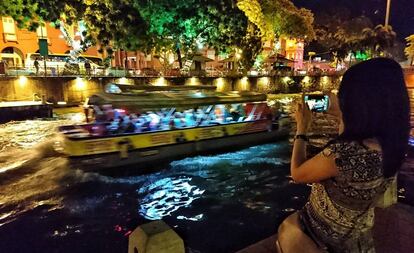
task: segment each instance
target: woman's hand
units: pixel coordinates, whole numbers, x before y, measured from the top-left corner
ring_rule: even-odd
[[[295,116],[297,124],[297,129],[296,134],[306,134],[310,128],[312,121],[312,113],[304,102],[304,99],[302,95],[302,99],[301,101],[297,103],[296,107]]]
[[[326,113],[337,117],[340,118],[342,117],[342,114],[339,105],[339,101],[336,93],[335,93],[331,91],[331,92],[328,93],[329,101],[329,106],[327,111],[326,112]]]

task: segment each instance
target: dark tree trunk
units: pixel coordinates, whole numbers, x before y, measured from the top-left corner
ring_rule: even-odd
[[[178,42],[176,45],[176,52],[179,64],[179,66],[180,70],[181,70],[183,66],[182,61],[180,48]]]

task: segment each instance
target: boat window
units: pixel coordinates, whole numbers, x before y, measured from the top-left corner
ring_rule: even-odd
[[[266,103],[247,103],[245,104],[237,103],[235,104],[220,104],[196,107],[197,108],[168,108],[156,109],[149,111],[142,111],[119,108],[113,108],[112,105],[100,105],[98,104],[92,105],[95,126],[87,129],[91,136],[113,135],[170,130],[219,125],[259,120],[264,119],[269,119],[270,110]]]
[[[106,85],[105,86],[105,92],[111,94],[118,94],[122,93],[122,91],[116,84],[110,83]]]

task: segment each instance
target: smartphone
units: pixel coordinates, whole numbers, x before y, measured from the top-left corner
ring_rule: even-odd
[[[304,101],[305,103],[311,111],[318,112],[325,112],[328,110],[329,102],[329,96],[327,95],[323,95],[313,94],[311,95],[305,95],[304,97]]]

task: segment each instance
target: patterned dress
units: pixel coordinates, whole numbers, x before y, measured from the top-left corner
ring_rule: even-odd
[[[369,149],[358,142],[354,141],[350,142],[341,141],[330,145],[322,152],[326,156],[334,156],[336,165],[339,171],[337,176],[312,185],[312,188],[309,201],[301,211],[300,216],[306,232],[317,242],[324,245],[328,252],[375,252],[371,231],[373,226],[374,218],[374,205],[379,198],[385,191],[389,180],[384,179],[382,169],[382,157],[381,152]]]

